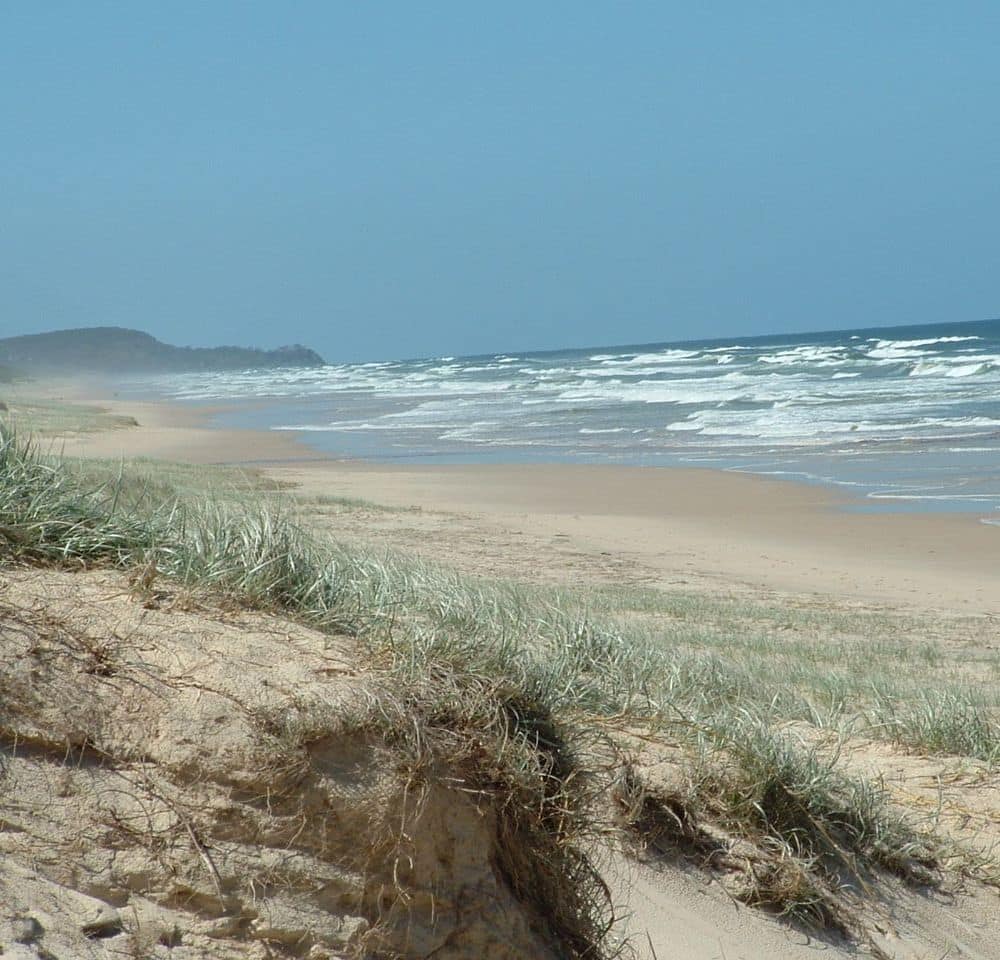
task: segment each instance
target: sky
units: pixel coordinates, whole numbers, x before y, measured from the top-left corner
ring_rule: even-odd
[[[597,2],[226,2],[114,3],[0,3],[0,336],[80,326],[128,325],[180,345],[308,343],[332,361],[479,353],[989,318],[1000,315],[1000,6],[997,2]]]

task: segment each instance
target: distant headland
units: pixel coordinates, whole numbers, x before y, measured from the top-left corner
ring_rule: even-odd
[[[298,344],[267,350],[237,346],[201,347],[182,347],[166,344],[141,331],[118,327],[95,327],[55,331],[0,339],[0,364],[28,373],[61,372],[96,373],[176,372],[259,368],[324,366],[325,361],[315,351]]]

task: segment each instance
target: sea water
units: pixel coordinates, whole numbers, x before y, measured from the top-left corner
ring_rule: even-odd
[[[834,484],[856,491],[871,509],[969,510],[1000,523],[1000,321],[977,322],[471,356],[331,364],[322,368],[203,373],[147,379],[131,388],[182,401],[225,404],[218,424],[298,432],[308,444],[331,455],[386,461],[463,462],[559,461],[643,465],[697,465]]]

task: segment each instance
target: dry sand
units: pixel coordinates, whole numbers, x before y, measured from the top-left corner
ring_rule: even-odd
[[[990,618],[1000,613],[994,573],[1000,552],[1000,528],[984,526],[974,516],[861,514],[849,512],[850,500],[827,489],[742,475],[701,470],[537,465],[417,467],[338,461],[318,457],[289,434],[206,429],[205,411],[102,397],[110,411],[136,417],[140,427],[65,438],[68,454],[103,457],[144,456],[198,463],[228,463],[258,467],[306,497],[353,497],[400,509],[327,513],[317,500],[317,522],[335,523],[341,535],[376,541],[474,572],[552,582],[640,584],[758,596],[795,595],[796,602],[902,609],[924,609]],[[855,949],[840,943],[811,940],[761,913],[737,905],[702,875],[615,859],[605,874],[628,921],[640,957],[678,957],[696,960],[857,956]],[[903,892],[885,907],[883,949],[888,957],[1000,957],[1000,917],[994,892],[939,903]],[[92,391],[60,392],[67,400],[98,399]]]
[[[143,594],[118,571],[0,570],[0,735],[3,781],[0,797],[0,955],[18,960],[266,960],[270,958],[416,957],[556,960],[531,908],[520,903],[492,865],[497,856],[494,811],[465,793],[441,786],[429,771],[420,784],[405,775],[405,757],[385,747],[366,727],[335,718],[359,713],[380,691],[359,666],[352,642],[269,616],[214,607],[165,589]],[[447,770],[456,784],[464,771]]]

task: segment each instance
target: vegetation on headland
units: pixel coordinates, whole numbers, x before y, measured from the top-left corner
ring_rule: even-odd
[[[587,856],[596,836],[615,837],[652,858],[689,858],[724,873],[734,896],[810,925],[864,935],[855,917],[860,898],[885,870],[915,884],[937,884],[947,869],[993,876],[991,861],[947,839],[936,820],[899,809],[886,786],[854,769],[842,757],[847,738],[861,736],[989,767],[998,761],[996,655],[971,663],[947,659],[930,639],[915,640],[914,624],[893,622],[883,614],[829,612],[651,590],[558,590],[469,578],[439,567],[350,548],[304,530],[293,498],[263,490],[227,494],[229,479],[181,466],[164,476],[158,465],[77,463],[41,456],[31,443],[6,431],[0,440],[0,555],[6,562],[77,567],[107,564],[130,570],[144,590],[162,577],[194,593],[297,618],[333,635],[351,635],[384,685],[363,710],[333,719],[325,704],[300,704],[294,718],[273,718],[270,731],[289,743],[311,742],[335,722],[375,731],[425,773],[442,756],[461,763],[475,789],[496,800],[509,861],[500,865],[517,897],[552,907],[554,936],[565,956],[599,956],[610,917],[598,874]]]
[[[321,367],[325,362],[315,351],[298,344],[270,350],[232,346],[222,346],[210,348],[180,347],[166,344],[143,332],[120,327],[94,327],[49,332],[0,339],[0,364],[13,366],[25,372],[101,373],[151,373],[283,367]]]

